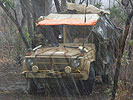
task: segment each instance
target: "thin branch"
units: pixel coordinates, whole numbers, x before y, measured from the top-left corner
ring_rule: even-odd
[[[129,5],[129,0],[126,0],[125,4],[124,1],[125,0],[121,0],[122,5],[126,7]]]
[[[80,1],[82,0],[80,0],[79,4],[82,4],[85,0]]]
[[[0,5],[1,7],[5,12],[8,16],[13,22],[16,26],[21,36],[21,38],[22,38],[25,45],[28,50],[30,47],[25,37],[19,24],[18,20],[16,20],[13,16],[3,4],[4,3],[0,1]]]
[[[118,0],[115,0],[124,11],[127,17],[129,15],[128,12],[121,4]]]
[[[20,0],[21,8],[22,13],[23,17],[21,21],[21,27],[22,29],[25,23],[26,16],[25,7],[22,1],[24,0]]]
[[[0,1],[0,5],[6,13],[11,19],[15,24],[17,24],[16,22],[16,18],[15,20],[14,17],[12,15],[6,8],[3,4],[4,3]]]
[[[132,8],[133,10],[133,2],[130,0],[128,1],[130,2]]]
[[[121,49],[123,53],[124,52],[124,48],[123,47],[125,46],[125,42],[128,34],[129,33],[129,29],[126,30],[125,28],[125,30],[122,41],[121,45]],[[130,26],[131,20],[133,16],[133,8],[131,12],[132,13],[130,13],[126,22],[127,27],[128,29],[128,24],[130,29]]]
[[[15,17],[16,20],[18,20],[16,10],[8,3],[10,2],[6,2],[11,9],[13,10]]]

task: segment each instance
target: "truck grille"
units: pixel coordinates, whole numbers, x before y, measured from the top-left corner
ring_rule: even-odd
[[[68,58],[37,58],[35,62],[36,62],[36,64],[39,68],[41,70],[49,70],[54,69],[56,71],[64,71],[64,68],[69,65],[70,65],[70,59]]]

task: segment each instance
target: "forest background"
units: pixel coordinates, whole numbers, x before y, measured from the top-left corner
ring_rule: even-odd
[[[35,38],[39,38],[38,31],[36,28],[35,22],[37,21],[40,16],[45,16],[51,13],[58,13],[62,12],[66,10],[66,1],[78,4],[86,4],[86,0],[0,0],[0,7],[1,5],[0,12],[0,63],[1,65],[6,64],[10,64],[14,65],[21,66],[24,56],[27,51],[28,48],[32,48],[36,46],[37,46],[35,39]],[[109,16],[112,21],[116,27],[117,29],[121,30],[122,34],[122,38],[120,42],[119,53],[114,67],[116,68],[115,72],[116,72],[113,85],[114,88],[109,91],[113,91],[112,93],[112,97],[115,98],[122,98],[119,100],[129,100],[126,98],[130,98],[131,95],[132,97],[133,81],[133,77],[132,73],[133,65],[132,60],[133,62],[133,17],[132,19],[133,13],[133,1],[131,0],[88,0],[88,3],[93,5],[99,8],[104,9],[110,11],[110,15]],[[118,90],[116,92],[116,90],[118,86]]]

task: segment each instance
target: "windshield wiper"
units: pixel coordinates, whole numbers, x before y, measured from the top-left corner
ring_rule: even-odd
[[[75,49],[80,48],[78,47],[74,46],[76,47],[72,46],[64,46],[64,48],[77,48]]]

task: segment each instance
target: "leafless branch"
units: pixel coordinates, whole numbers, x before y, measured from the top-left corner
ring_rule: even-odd
[[[130,0],[128,1],[130,2],[132,8],[133,10],[133,2]]]
[[[22,29],[25,23],[26,17],[25,7],[22,1],[23,0],[20,0],[21,8],[22,13],[23,17],[21,21],[21,27]]]
[[[118,55],[116,67],[114,79],[113,89],[112,94],[112,100],[116,100],[115,99],[116,90],[118,89],[118,79],[120,71],[121,65],[121,61],[124,50],[125,45],[127,37],[129,33],[130,23],[131,25],[131,20],[133,16],[133,8],[132,10],[128,16],[128,17],[125,24],[125,29],[123,33],[122,40],[120,44]]]
[[[79,4],[81,4],[86,0],[80,0]]]
[[[10,2],[6,2],[11,9],[13,10],[15,17],[16,20],[18,20],[16,10],[8,3]]]
[[[121,1],[121,2],[123,6],[128,6],[129,4],[129,0],[124,1],[124,0]]]
[[[26,49],[30,48],[30,47],[23,33],[21,28],[17,19],[13,17],[14,16],[10,13],[12,12],[9,12],[7,8],[4,6],[2,1],[0,1],[0,6],[5,12],[8,16],[13,22],[16,26],[17,27],[20,34],[26,47],[28,48]]]
[[[128,16],[128,12],[121,4],[118,0],[115,0],[124,11],[127,16]]]

